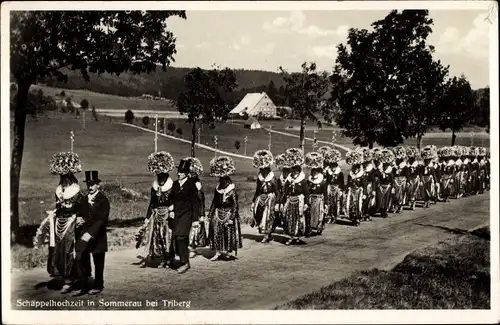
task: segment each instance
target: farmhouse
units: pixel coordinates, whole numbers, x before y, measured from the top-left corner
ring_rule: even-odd
[[[240,115],[241,116],[247,114],[250,116],[260,116],[273,117],[277,115],[276,106],[265,92],[260,93],[252,93],[246,94],[244,98],[241,101],[234,109],[230,111],[230,114]]]

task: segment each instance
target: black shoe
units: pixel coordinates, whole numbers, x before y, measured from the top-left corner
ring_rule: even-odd
[[[185,264],[181,266],[177,269],[177,272],[180,274],[187,272],[190,268],[190,266],[187,262],[187,264]]]

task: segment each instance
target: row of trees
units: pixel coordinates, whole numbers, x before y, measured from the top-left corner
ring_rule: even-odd
[[[433,22],[426,10],[405,10],[401,12],[393,10],[383,19],[372,23],[372,30],[350,28],[346,43],[338,45],[338,54],[332,74],[317,70],[315,64],[303,64],[301,73],[288,74],[281,69],[284,77],[287,103],[299,112],[301,120],[301,143],[303,147],[304,131],[304,120],[309,119],[316,120],[319,113],[329,122],[335,121],[342,129],[343,135],[352,138],[354,144],[371,147],[376,143],[385,146],[394,146],[402,143],[406,139],[415,137],[420,148],[423,135],[436,125],[443,131],[452,130],[452,145],[455,140],[455,133],[474,120],[473,111],[481,111],[484,126],[489,126],[489,89],[485,90],[479,100],[476,99],[470,85],[465,76],[449,77],[449,68],[433,58],[434,47],[426,43],[427,38],[432,31]],[[329,99],[324,98],[330,90]],[[474,107],[478,105],[482,106],[480,110]]]

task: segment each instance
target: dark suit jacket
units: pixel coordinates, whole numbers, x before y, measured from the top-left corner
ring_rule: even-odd
[[[177,180],[173,183],[170,202],[174,207],[173,235],[180,236],[188,236],[193,222],[198,221],[200,213],[200,202],[198,194],[198,190],[193,180],[187,179],[181,189],[180,184]]]
[[[94,203],[92,206],[88,203],[88,195],[85,196],[80,205],[80,215],[85,221],[80,232],[82,235],[86,232],[90,234],[92,238],[89,242],[90,253],[103,253],[108,250],[107,237],[107,226],[109,217],[110,205],[108,200],[104,194],[99,191],[95,198]]]

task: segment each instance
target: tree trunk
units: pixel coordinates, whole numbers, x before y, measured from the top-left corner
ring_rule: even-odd
[[[304,153],[305,141],[305,117],[303,117],[301,118],[300,131],[300,148]]]
[[[452,130],[452,140],[451,145],[454,146],[455,144],[456,139],[455,130]]]
[[[196,134],[196,121],[193,121],[192,126],[192,130],[191,147],[191,157],[195,157],[195,152]]]
[[[11,168],[10,173],[11,189],[11,243],[15,243],[19,242],[19,192],[21,168],[24,146],[25,129],[26,115],[27,117],[26,107],[30,83],[26,82],[27,83],[19,83],[18,88],[15,111],[14,123],[13,144],[11,158]]]
[[[421,148],[422,142],[422,135],[417,135],[417,147],[420,151]]]

